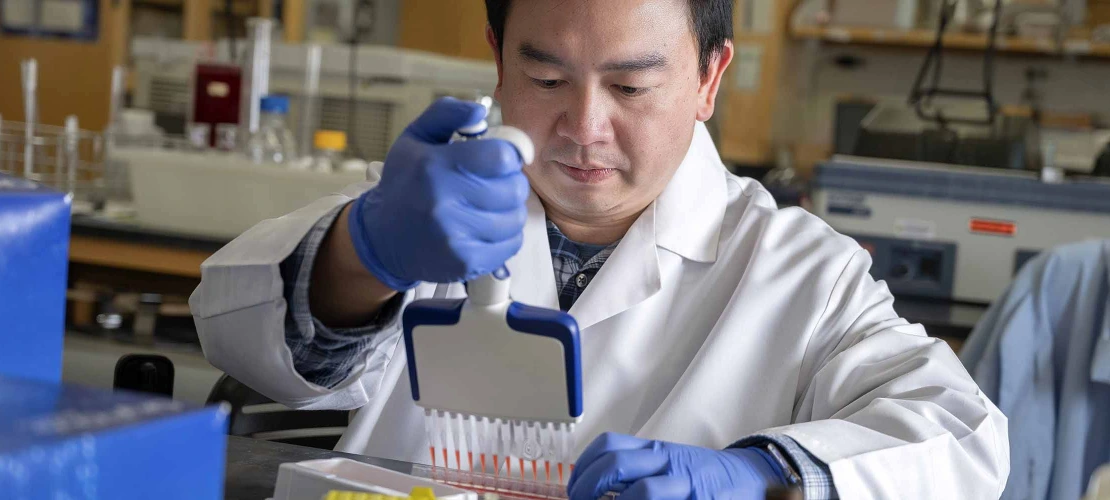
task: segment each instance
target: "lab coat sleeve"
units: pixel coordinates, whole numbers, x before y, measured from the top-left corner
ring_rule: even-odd
[[[316,223],[294,252],[281,263],[281,273],[285,290],[284,295],[288,304],[285,329],[285,341],[291,353],[295,368],[300,375],[313,384],[329,388],[334,387],[346,379],[358,364],[391,339],[388,335],[379,335],[395,321],[400,313],[403,295],[398,294],[388,301],[368,324],[351,328],[330,328],[312,314],[309,302],[309,287],[316,256],[329,230],[345,205],[341,205],[334,208]]]
[[[927,337],[921,325],[910,325],[893,311],[893,299],[884,283],[874,281],[868,273],[872,259],[863,249],[854,251],[832,289],[828,303],[811,333],[801,369],[801,394],[795,406],[794,424],[765,431],[789,436],[830,467],[838,494],[844,498],[999,498],[1010,470],[1006,419],[990,400],[981,392],[950,348],[940,339]]]
[[[285,340],[288,305],[280,267],[322,217],[372,187],[371,183],[359,183],[282,217],[261,222],[248,230],[203,262],[201,283],[190,298],[190,305],[204,354],[211,364],[271,399],[297,409],[352,409],[361,407],[376,395],[400,333],[399,321],[395,321],[378,332],[384,342],[352,369],[347,378],[330,388],[311,383],[298,373]],[[415,292],[409,290],[402,301],[410,301]]]

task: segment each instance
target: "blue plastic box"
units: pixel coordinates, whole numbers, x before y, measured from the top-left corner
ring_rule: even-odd
[[[28,181],[0,174],[0,319],[0,374],[56,382],[60,382],[65,313],[65,298],[70,224],[70,200],[67,195],[50,190]]]
[[[178,401],[126,391],[111,391],[0,376],[0,498],[18,500],[67,498],[71,499],[140,500],[217,500],[222,499],[228,411],[226,405],[200,408]]]

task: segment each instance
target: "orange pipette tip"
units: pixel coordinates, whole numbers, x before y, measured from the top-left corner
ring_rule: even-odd
[[[533,479],[534,481],[538,481],[537,463],[536,460],[532,460],[531,462],[533,474]]]
[[[461,454],[459,450],[455,451],[456,462],[458,469],[462,469],[461,458]]]
[[[506,457],[506,466],[507,476],[511,476],[511,461],[510,457]]]
[[[469,470],[473,471],[474,470],[473,457],[473,453],[470,451],[468,451],[468,464]]]
[[[431,463],[432,467],[436,467],[436,459],[434,450],[434,446],[430,446],[429,449],[430,454],[431,458]]]
[[[445,468],[449,468],[448,452],[446,448],[442,448],[442,454],[444,465]]]
[[[559,483],[562,484],[564,481],[564,471],[563,462],[562,464],[561,462],[557,464],[558,475],[559,479]]]
[[[494,473],[495,475],[499,475],[499,457],[498,453],[493,455]]]
[[[522,458],[518,458],[519,462],[521,479],[525,479],[525,468],[524,459]]]
[[[549,460],[545,460],[544,465],[546,477],[546,482],[550,483],[551,479],[550,461]]]
[[[480,456],[481,468],[483,474],[487,474],[486,458],[485,454],[481,452]]]

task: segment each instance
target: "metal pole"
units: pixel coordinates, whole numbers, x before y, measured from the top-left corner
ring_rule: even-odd
[[[125,87],[126,74],[126,68],[123,66],[114,66],[112,73],[109,118],[108,127],[114,129],[119,120],[122,106]]]
[[[76,185],[76,176],[78,161],[79,130],[78,117],[75,115],[70,115],[66,117],[65,126],[65,143],[66,169],[66,192],[72,195],[75,193]]]
[[[302,156],[311,156],[313,141],[312,135],[316,121],[316,116],[322,49],[320,45],[311,44],[306,46],[305,80],[303,93],[299,127],[299,151]]]
[[[240,143],[245,146],[249,139],[258,130],[260,121],[260,99],[268,93],[268,87],[270,67],[271,37],[273,26],[273,20],[264,18],[250,18],[247,22],[250,35],[250,49],[248,62],[244,65],[246,73],[243,83],[243,87],[240,117]]]
[[[31,179],[33,170],[34,131],[36,119],[37,68],[37,61],[33,59],[27,59],[21,62],[23,92],[24,96],[25,118],[24,173],[25,178]]]

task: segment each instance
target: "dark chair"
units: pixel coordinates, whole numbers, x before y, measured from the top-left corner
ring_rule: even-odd
[[[162,355],[144,354],[129,354],[123,356],[118,360],[114,370],[113,389],[124,389],[172,397],[174,384],[174,366],[171,360]]]
[[[255,391],[225,373],[216,383],[207,399],[208,405],[226,401],[232,407],[229,420],[229,434],[265,440],[332,450],[348,425],[349,415],[347,411],[329,410],[294,410],[278,403]]]

